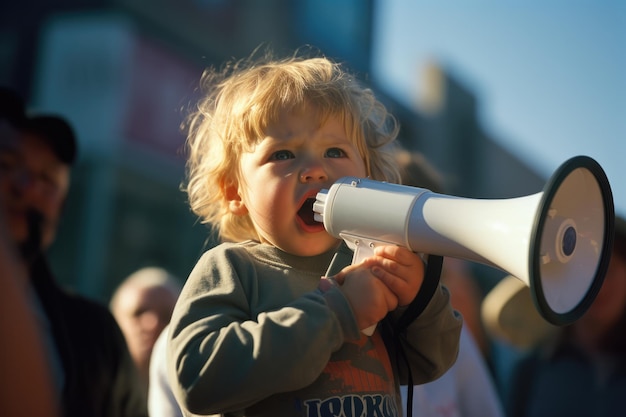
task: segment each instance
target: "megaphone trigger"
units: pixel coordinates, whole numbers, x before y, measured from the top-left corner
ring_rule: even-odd
[[[369,238],[366,236],[359,236],[347,233],[340,233],[340,236],[346,244],[353,252],[352,264],[356,264],[360,263],[365,259],[374,255],[374,249],[379,246],[386,245],[395,244],[395,243],[377,239]]]

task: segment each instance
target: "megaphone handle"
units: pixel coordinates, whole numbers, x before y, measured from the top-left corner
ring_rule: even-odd
[[[342,241],[337,251],[333,257],[329,266],[326,272],[326,276],[331,276],[336,274],[340,271],[345,267],[353,263],[354,259],[354,253],[346,243],[345,241]],[[373,325],[361,331],[368,336],[371,336],[376,328],[377,324]]]

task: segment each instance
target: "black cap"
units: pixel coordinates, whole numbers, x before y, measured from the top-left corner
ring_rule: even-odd
[[[68,165],[72,165],[76,159],[77,147],[75,135],[73,130],[69,123],[62,117],[54,115],[38,115],[30,117],[27,121],[24,128],[24,132],[35,134],[49,144],[59,160]]]

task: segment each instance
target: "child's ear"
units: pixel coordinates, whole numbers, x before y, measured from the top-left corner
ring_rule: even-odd
[[[222,189],[224,196],[228,203],[228,207],[230,212],[238,216],[246,215],[248,211],[238,191],[238,185],[232,182],[222,183]]]

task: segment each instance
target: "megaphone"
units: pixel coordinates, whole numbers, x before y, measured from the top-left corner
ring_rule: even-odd
[[[601,166],[589,156],[578,156],[565,161],[553,174],[540,193],[509,199],[473,199],[435,193],[426,189],[354,177],[344,177],[317,194],[313,209],[317,221],[322,222],[328,233],[343,240],[354,252],[354,263],[370,255],[376,246],[390,244],[404,246],[417,253],[454,257],[480,263],[503,270],[530,287],[536,309],[548,322],[557,325],[568,325],[581,317],[594,300],[602,284],[609,263],[614,233],[614,205],[609,182]]]

